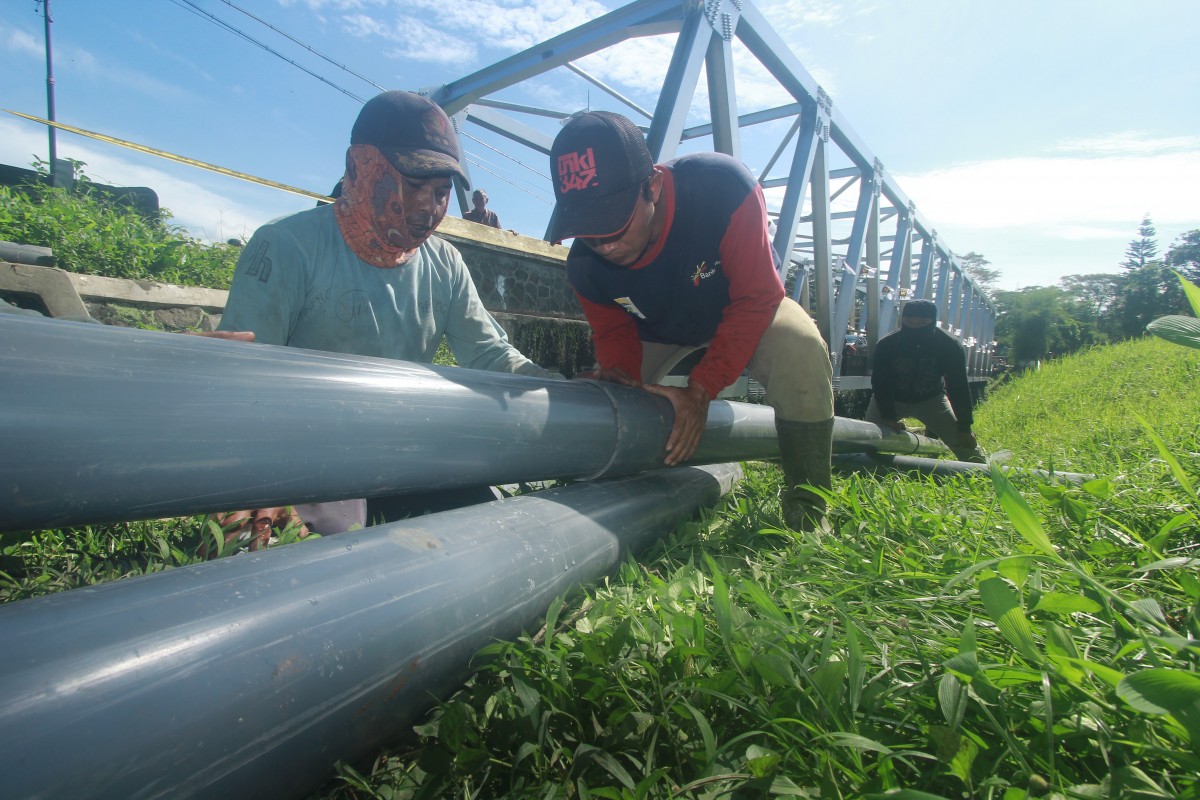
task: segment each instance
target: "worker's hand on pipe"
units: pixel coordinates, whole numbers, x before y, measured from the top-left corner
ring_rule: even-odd
[[[595,369],[577,374],[577,378],[603,381],[616,383],[627,386],[636,388],[642,385],[640,381],[634,378],[620,368],[609,368],[599,367]]]
[[[906,432],[908,429],[902,419],[886,419],[882,421],[883,425],[892,429],[898,432]]]
[[[212,331],[210,332],[184,332],[188,335],[194,335],[209,338],[215,338],[238,341],[251,342],[255,341],[255,335],[253,331]]]
[[[293,506],[286,506],[249,510],[235,511],[209,516],[223,531],[225,546],[248,540],[250,551],[256,551],[267,546],[273,529],[282,530],[292,524],[299,525],[298,538],[305,538],[310,532],[300,517],[295,514]],[[218,553],[210,552],[207,537],[199,548],[199,555],[203,558],[215,557]]]
[[[666,445],[667,454],[664,463],[669,466],[674,466],[687,461],[694,455],[701,437],[705,430],[710,401],[709,393],[700,383],[690,383],[686,388],[650,384],[643,386],[647,391],[667,398],[673,406],[675,417],[674,424]]]

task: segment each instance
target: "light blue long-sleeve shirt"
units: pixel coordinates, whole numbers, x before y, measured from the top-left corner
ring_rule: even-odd
[[[531,362],[510,344],[504,331],[482,304],[458,249],[433,235],[407,263],[385,270],[362,261],[348,247],[336,223],[333,207],[326,205],[277,219],[258,229],[239,258],[219,330],[253,331],[257,342],[333,352],[431,363],[443,334],[460,367],[541,376],[555,375]]]

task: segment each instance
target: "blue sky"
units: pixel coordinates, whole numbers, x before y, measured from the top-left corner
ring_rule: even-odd
[[[1000,288],[1052,285],[1064,275],[1117,271],[1145,213],[1154,220],[1160,254],[1184,231],[1200,228],[1200,71],[1192,67],[1200,4],[1191,0],[1013,0],[1001,3],[972,0],[759,0],[757,6],[952,250],[981,252],[1002,274]],[[418,89],[452,81],[622,5],[592,0],[239,0],[137,0],[51,0],[57,120],[312,191],[327,192],[340,175],[348,134],[361,102],[209,20],[210,13],[360,99],[386,88]],[[58,155],[85,161],[88,174],[100,182],[153,187],[179,223],[206,240],[248,235],[265,220],[313,205],[306,199],[60,132]],[[505,227],[540,238],[551,210],[546,158],[469,127],[464,143],[475,184],[487,189]],[[46,116],[44,25],[35,0],[6,0],[0,10],[0,50],[5,66],[0,107]],[[652,109],[674,37],[635,42],[582,61],[579,66]],[[498,95],[503,99],[558,109],[621,108],[585,80],[561,70]],[[44,127],[0,113],[0,163],[24,166],[48,153]],[[739,106],[743,112],[787,101],[746,52],[737,52]],[[742,156],[757,174],[775,146],[749,135]],[[328,58],[321,58],[238,9],[261,19]]]

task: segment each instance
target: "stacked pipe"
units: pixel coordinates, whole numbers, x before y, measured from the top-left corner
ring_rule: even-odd
[[[668,401],[643,391],[589,381],[557,381],[16,316],[0,316],[0,436],[11,457],[0,461],[0,530],[13,531],[476,485],[563,478],[609,478],[139,578],[0,607],[0,636],[10,653],[0,664],[0,731],[6,796],[219,797],[300,796],[326,775],[330,763],[365,756],[411,725],[431,700],[462,684],[471,655],[491,640],[511,638],[538,620],[555,597],[612,569],[624,551],[635,551],[728,490],[739,471],[732,465],[662,470],[616,479],[661,466],[672,414]],[[694,464],[776,458],[778,451],[771,408],[715,401]],[[941,443],[839,417],[834,432],[837,453],[943,453]]]
[[[626,475],[661,466],[673,412],[667,400],[643,391],[601,382],[553,380],[12,315],[0,315],[0,370],[4,401],[0,411],[0,438],[12,457],[0,460],[0,532],[50,528],[402,493],[462,486],[556,479],[594,479]],[[693,465],[779,457],[772,409],[758,404],[714,402]],[[907,433],[894,433],[862,421],[837,418],[834,450],[932,454],[945,451],[941,443]]]

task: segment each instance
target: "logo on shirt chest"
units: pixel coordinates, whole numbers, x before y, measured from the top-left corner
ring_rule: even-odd
[[[692,275],[691,280],[693,286],[699,286],[701,281],[714,275],[720,265],[719,259],[712,267],[708,267],[706,261],[702,261],[695,269]]]
[[[645,316],[629,297],[620,297],[618,298],[614,298],[614,302],[620,305],[629,313],[641,319],[646,320]]]

